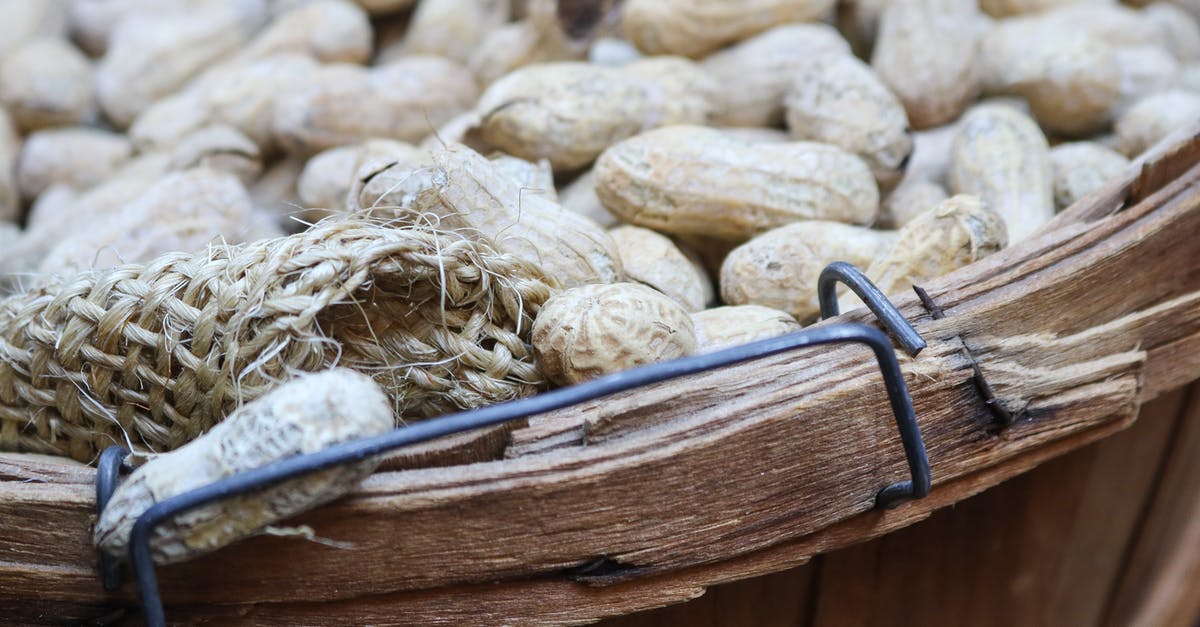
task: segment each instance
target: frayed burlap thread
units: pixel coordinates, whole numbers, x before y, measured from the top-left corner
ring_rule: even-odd
[[[420,227],[398,228],[358,221],[332,221],[296,235],[235,246],[217,246],[198,254],[169,254],[149,262],[82,274],[0,300],[0,450],[51,453],[91,462],[105,446],[116,443],[155,453],[173,449],[196,437],[240,405],[262,395],[297,372],[322,370],[337,364],[369,374],[390,392],[399,420],[416,419],[530,395],[544,386],[528,345],[533,316],[552,292],[553,282],[532,264],[498,252],[479,239]]]

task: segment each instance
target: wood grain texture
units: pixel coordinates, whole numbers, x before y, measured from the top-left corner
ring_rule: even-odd
[[[1193,167],[1141,202],[1106,217],[1087,215],[926,286],[946,317],[934,321],[914,296],[897,297],[896,303],[930,342],[927,350],[902,363],[929,451],[935,486],[930,497],[885,513],[872,509],[875,491],[907,474],[878,373],[867,351],[858,347],[800,351],[643,389],[547,418],[607,426],[573,445],[501,461],[375,474],[353,496],[297,519],[340,545],[258,537],[193,562],[160,569],[171,616],[242,617],[263,624],[301,616],[310,624],[351,622],[488,624],[499,622],[538,624],[579,623],[692,598],[711,585],[796,566],[817,555],[898,529],[1054,457],[1121,430],[1133,421],[1140,403],[1167,387],[1146,377],[1167,372],[1175,383],[1199,376],[1153,363],[1170,355],[1162,350],[1199,333],[1200,259],[1194,234],[1200,227],[1200,168]],[[131,586],[109,597],[96,585],[90,540],[91,485],[0,481],[0,605],[34,597],[71,606],[132,602]],[[1001,426],[979,394],[971,369],[974,360],[1016,422]],[[603,567],[581,575],[578,568],[599,563]]]

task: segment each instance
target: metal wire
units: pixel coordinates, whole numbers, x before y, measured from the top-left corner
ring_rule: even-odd
[[[928,345],[925,341],[873,283],[853,265],[842,261],[829,264],[818,277],[818,292],[821,320],[838,316],[839,312],[837,293],[837,283],[842,283],[851,289],[866,305],[910,356],[915,356]]]
[[[259,468],[228,477],[207,486],[167,499],[152,506],[135,521],[130,538],[130,557],[135,573],[145,622],[152,626],[166,625],[150,542],[153,530],[163,522],[191,509],[268,487],[313,472],[366,459],[393,450],[440,437],[533,416],[635,388],[770,356],[799,348],[836,343],[861,343],[871,348],[880,368],[912,479],[887,486],[876,494],[876,506],[884,508],[894,507],[904,500],[921,498],[928,494],[931,484],[929,462],[908,391],[892,346],[884,332],[858,322],[816,327],[715,352],[637,368],[601,377],[590,382],[546,392],[529,398],[457,413],[409,425],[375,437],[335,445],[314,453],[291,457]],[[883,299],[874,306],[888,315],[879,316],[897,337],[915,338],[923,348],[925,342],[877,289],[864,291],[864,300]],[[851,265],[849,273],[843,268],[830,275],[841,281],[846,276],[872,287]],[[113,485],[98,476],[98,495],[101,481],[106,481],[105,503]],[[102,457],[102,461],[118,455],[111,446]]]

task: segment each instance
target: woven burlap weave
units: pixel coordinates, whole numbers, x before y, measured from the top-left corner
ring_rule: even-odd
[[[532,264],[498,253],[481,241],[423,228],[396,228],[351,221],[321,223],[301,234],[237,246],[217,247],[200,254],[170,254],[148,262],[80,275],[0,300],[0,450],[52,453],[90,462],[108,445],[116,443],[161,453],[191,440],[242,403],[258,397],[296,372],[322,370],[336,363],[368,373],[390,391],[400,419],[426,417],[531,394],[543,384],[527,344],[532,317],[551,292],[550,281]]]

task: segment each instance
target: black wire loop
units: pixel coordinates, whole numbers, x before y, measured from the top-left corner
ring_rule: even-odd
[[[879,319],[882,324],[908,354],[914,357],[928,345],[919,334],[887,298],[864,274],[851,264],[841,261],[829,264],[820,274],[818,280],[818,293],[821,320],[838,316],[839,312],[837,293],[837,283],[841,283],[850,288]]]
[[[107,448],[102,452],[97,465],[96,492],[96,506],[97,518],[101,515],[107,506],[110,499],[117,486],[124,467],[123,463],[130,453],[128,449],[118,446],[112,446]],[[106,591],[116,591],[121,585],[120,567],[120,560],[100,550],[99,559],[99,568],[100,576],[103,587]]]
[[[871,349],[878,363],[905,454],[911,478],[885,487],[877,493],[875,501],[878,508],[893,508],[905,500],[922,498],[930,492],[931,482],[929,462],[910,396],[896,356],[886,334],[873,327],[856,322],[816,327],[723,350],[645,366],[601,377],[581,384],[549,391],[532,397],[443,416],[402,427],[374,437],[339,444],[310,454],[295,456],[225,478],[211,484],[154,504],[135,521],[128,544],[145,622],[152,627],[166,624],[150,542],[154,529],[163,522],[189,510],[224,499],[263,489],[309,473],[370,458],[399,448],[466,431],[499,424],[560,409],[627,390],[806,347],[840,343],[860,343]],[[102,511],[115,487],[116,469],[128,451],[112,446],[103,453],[97,481],[98,511]],[[893,313],[890,320],[881,316],[892,333],[910,333],[924,346],[919,335],[884,298],[877,303],[882,311]],[[105,570],[102,556],[102,577],[106,587],[119,585],[118,570]],[[860,273],[846,275],[842,269],[833,276],[842,281],[844,276],[874,288]]]

